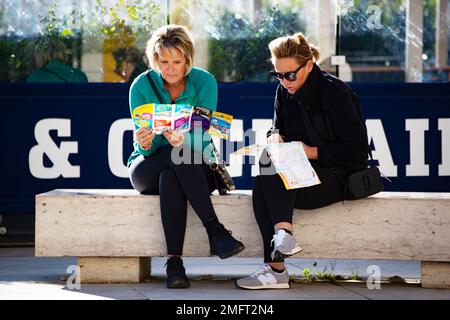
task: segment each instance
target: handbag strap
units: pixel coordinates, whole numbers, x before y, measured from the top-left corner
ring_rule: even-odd
[[[164,101],[157,88],[150,74],[150,70],[146,75],[149,82],[158,100],[161,104],[164,104]]]

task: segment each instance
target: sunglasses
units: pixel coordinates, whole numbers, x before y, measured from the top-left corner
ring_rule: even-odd
[[[298,78],[296,76],[298,71],[306,65],[306,63],[310,60],[306,60],[303,64],[299,66],[296,70],[288,72],[282,73],[277,72],[273,71],[269,72],[270,75],[276,79],[280,81],[284,80],[283,79],[283,78],[289,81],[294,81]]]

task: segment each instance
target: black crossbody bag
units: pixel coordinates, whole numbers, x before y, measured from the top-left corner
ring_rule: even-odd
[[[213,162],[209,165],[212,170],[217,189],[220,195],[225,195],[229,191],[235,190],[235,185],[233,180],[231,176],[227,170],[225,165],[221,159],[217,150],[212,140],[211,139],[210,143],[213,149],[214,154],[218,162]],[[209,123],[212,113],[208,108],[202,107],[194,107],[193,113],[193,117],[195,118],[194,122],[197,121],[202,123],[202,129],[209,128]],[[162,104],[164,104],[164,101],[157,88],[149,72],[148,72],[146,76],[158,100]]]
[[[379,169],[375,166],[370,166],[368,167],[357,171],[350,174],[346,177],[344,177],[337,172],[336,168],[332,168],[333,172],[338,176],[338,178],[343,180],[345,185],[344,190],[344,200],[348,191],[353,199],[359,199],[364,198],[382,191],[385,190]],[[311,142],[317,146],[324,144],[313,127],[309,116],[300,103],[298,105],[303,117],[306,131],[308,136],[311,140]],[[371,160],[373,161],[372,153],[370,147],[367,145],[367,150]]]

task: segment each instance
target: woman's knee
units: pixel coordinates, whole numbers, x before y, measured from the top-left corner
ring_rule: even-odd
[[[130,181],[134,189],[138,192],[143,195],[157,194],[158,190],[154,187],[154,183],[150,183],[150,181],[134,176],[130,176]]]
[[[174,171],[170,168],[168,167],[161,171],[159,178],[160,182],[164,181],[165,182],[170,182],[176,180],[176,175]]]
[[[141,194],[154,194],[158,192],[155,181],[154,182],[152,178],[147,171],[144,163],[145,161],[144,157],[139,157],[133,162],[129,168],[129,176],[130,182],[134,189]]]

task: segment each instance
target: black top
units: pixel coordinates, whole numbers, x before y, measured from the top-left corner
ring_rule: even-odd
[[[310,146],[318,147],[318,157],[317,164],[322,167],[337,168],[340,173],[345,174],[367,167],[368,149],[368,142],[366,126],[362,118],[358,97],[345,82],[321,70],[315,63],[306,81],[299,91],[292,95],[280,84],[277,89],[275,101],[273,129],[278,129],[285,142],[296,141],[301,141]],[[302,114],[308,115],[314,129],[321,141],[318,146],[313,143],[315,139],[310,137],[305,129]],[[304,107],[305,113],[301,112],[300,107]]]

